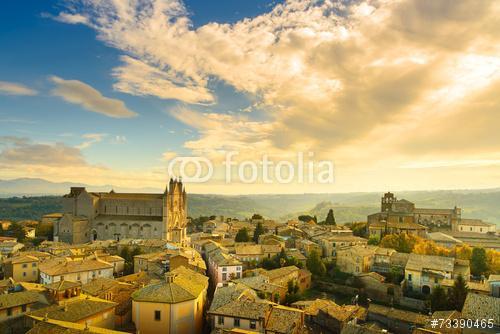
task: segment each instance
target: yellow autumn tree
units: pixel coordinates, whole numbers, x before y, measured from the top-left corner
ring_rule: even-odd
[[[425,255],[448,256],[450,256],[451,250],[445,248],[437,245],[436,243],[430,240],[420,239],[418,239],[413,249],[413,253]]]
[[[494,249],[490,249],[486,251],[488,265],[490,274],[500,274],[500,251],[492,250]]]

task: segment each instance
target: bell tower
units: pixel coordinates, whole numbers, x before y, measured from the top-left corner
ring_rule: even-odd
[[[177,180],[171,178],[168,185],[165,190],[163,197],[163,233],[162,238],[165,240],[181,244],[185,244],[186,240],[187,209],[187,196],[181,180]]]

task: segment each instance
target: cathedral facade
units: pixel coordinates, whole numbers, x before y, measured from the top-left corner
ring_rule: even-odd
[[[186,239],[187,207],[187,198],[185,190],[181,181],[171,179],[164,192],[160,194],[132,193],[100,192],[89,192],[83,187],[71,187],[70,193],[63,197],[63,215],[54,226],[54,240],[76,244],[96,240],[106,240],[113,239],[118,240],[127,238],[140,239],[162,239],[177,243],[184,244]]]

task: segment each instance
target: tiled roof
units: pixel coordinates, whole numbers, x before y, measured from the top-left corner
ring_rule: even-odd
[[[425,325],[428,321],[429,317],[418,313],[397,309],[375,304],[369,304],[368,312],[370,313],[379,314],[389,318],[400,320],[408,323],[412,323],[421,325]]]
[[[140,302],[176,303],[197,298],[208,286],[208,277],[200,274],[194,271],[181,266],[166,274],[173,277],[172,281],[165,280],[159,283],[149,285],[139,290],[132,294],[132,300]]]
[[[231,254],[226,253],[221,250],[218,250],[211,254],[210,255],[210,260],[214,262],[219,266],[235,266],[242,265],[242,262],[241,262]]]
[[[38,292],[32,291],[21,291],[23,292],[18,292],[7,294],[0,294],[0,310],[22,305],[30,304],[38,302],[42,296]]]
[[[69,301],[63,305],[58,305],[56,304],[30,312],[29,315],[40,317],[45,317],[45,314],[50,319],[73,322],[77,322],[83,320],[110,309],[114,308],[117,304],[113,302],[109,302],[104,300],[99,300],[94,298],[84,299],[73,300],[75,301]]]
[[[41,317],[32,317],[34,316],[30,317],[38,321],[26,334],[125,334],[126,332],[117,331],[104,328],[97,327],[91,326],[87,326],[83,324],[79,324],[71,322],[48,319],[45,320]]]
[[[301,319],[304,312],[300,310],[293,308],[282,306],[274,306],[271,310],[266,322],[265,329],[266,327],[266,332],[269,331],[273,333],[293,333],[296,328],[301,325]]]
[[[261,275],[251,276],[233,280],[233,282],[241,284],[246,286],[256,291],[261,291],[273,294],[281,289],[286,289],[284,287],[270,283],[268,277]]]
[[[80,260],[72,260],[64,258],[54,258],[40,263],[39,267],[40,271],[45,273],[51,276],[60,275],[71,273],[80,272],[114,268],[111,264],[101,260],[90,259]]]
[[[235,244],[235,251],[236,255],[259,255],[263,254],[262,248],[261,246],[263,245],[255,244],[247,244],[243,245]]]
[[[451,236],[447,234],[440,232],[432,232],[428,234],[429,239],[430,239],[437,242],[444,242],[455,243],[459,244],[463,243],[462,241]]]
[[[500,298],[498,298],[486,295],[472,293],[468,293],[462,311],[462,317],[466,319],[493,319],[495,326],[500,327]]]
[[[474,226],[478,226],[487,227],[494,226],[495,224],[485,222],[479,219],[466,219],[462,218],[458,225]]]
[[[21,255],[23,256],[19,256],[11,258],[6,259],[4,262],[5,263],[19,264],[24,263],[38,262],[39,260],[39,259],[33,256],[27,255]]]
[[[62,281],[55,282],[45,285],[46,288],[52,290],[60,291],[64,291],[68,289],[79,287],[81,287],[81,283],[80,282],[76,282],[64,280],[60,280]]]
[[[294,272],[298,272],[299,268],[295,266],[286,266],[288,267],[283,267],[267,271],[262,273],[265,276],[269,277],[270,281],[272,281],[278,278],[286,276]]]
[[[427,255],[423,255],[411,253],[409,257],[408,261],[406,265],[406,269],[409,270],[422,271],[423,269],[427,269],[440,271],[453,272],[454,266],[454,258],[438,256]]]
[[[82,286],[82,292],[93,296],[98,296],[100,293],[105,291],[116,286],[120,285],[131,286],[127,283],[125,283],[117,281],[113,279],[109,278],[100,277],[92,280]]]

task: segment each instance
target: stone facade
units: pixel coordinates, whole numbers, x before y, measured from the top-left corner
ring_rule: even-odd
[[[117,193],[112,190],[108,192],[89,192],[83,187],[71,187],[70,193],[63,197],[63,215],[54,226],[54,239],[70,243],[82,243],[90,241],[114,239],[118,240],[127,238],[140,239],[161,239],[182,244],[186,243],[187,203],[187,197],[182,182],[171,179],[163,194]]]

